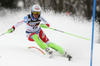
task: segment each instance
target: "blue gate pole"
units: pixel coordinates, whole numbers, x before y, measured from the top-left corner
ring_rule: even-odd
[[[91,47],[91,57],[90,62],[90,66],[92,66],[92,63],[93,59],[92,61],[93,57],[93,48],[94,36],[94,29],[95,17],[95,12],[96,4],[96,0],[94,0],[93,3],[93,17],[92,30],[92,34]]]

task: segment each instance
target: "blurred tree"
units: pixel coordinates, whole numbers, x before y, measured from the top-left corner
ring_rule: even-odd
[[[87,8],[85,10],[85,14],[87,18],[87,19],[91,19],[92,13],[93,4],[92,0],[85,0],[85,2],[83,3],[85,3]]]
[[[57,3],[56,0],[52,0],[51,3],[51,7],[56,13],[57,9],[56,7]]]
[[[63,7],[63,1],[62,0],[58,0],[57,8],[58,12],[62,13],[60,12],[62,12],[64,8]]]
[[[22,0],[21,1],[23,1],[24,3],[24,8],[27,8],[35,4],[38,4],[39,3],[41,7],[42,7],[44,11],[49,10],[47,9],[51,10],[51,9],[55,11],[55,14],[57,12],[61,13],[62,12],[66,13],[67,12],[71,12],[73,14],[80,14],[84,16],[88,19],[91,19],[92,15],[93,5],[93,0]],[[7,8],[13,8],[18,7],[15,5],[19,2],[17,1],[20,1],[20,0],[4,0],[0,0],[0,6]],[[98,16],[100,9],[100,7],[98,7],[98,11],[99,10],[98,12],[96,8],[96,14],[97,12],[96,16],[97,14],[96,18],[100,16]],[[96,4],[98,6],[100,6],[100,0],[95,0],[97,1]]]
[[[63,0],[63,7],[64,7],[63,11],[65,12],[69,12],[73,14],[75,14],[77,11],[77,9],[75,5],[76,1],[77,0]]]
[[[1,4],[1,7],[10,8],[15,8],[14,1],[16,0],[0,0]]]

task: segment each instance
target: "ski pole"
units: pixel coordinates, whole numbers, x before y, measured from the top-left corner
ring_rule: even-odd
[[[91,40],[87,38],[86,38],[76,35],[69,33],[56,29],[48,27],[49,29],[57,31],[63,33],[74,36],[80,38],[87,40]]]
[[[7,34],[7,32],[4,33],[0,35],[1,36]]]
[[[9,30],[6,32],[0,35],[0,36],[4,35],[13,31],[13,29]]]

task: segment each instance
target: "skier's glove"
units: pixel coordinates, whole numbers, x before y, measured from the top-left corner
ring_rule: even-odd
[[[8,29],[7,33],[11,33],[16,29],[13,28],[9,28],[11,29]]]
[[[45,29],[49,27],[49,24],[41,24],[39,25],[40,27]]]

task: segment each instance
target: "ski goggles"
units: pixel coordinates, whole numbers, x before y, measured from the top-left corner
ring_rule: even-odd
[[[33,14],[36,15],[40,15],[40,12],[34,12],[33,10]]]

